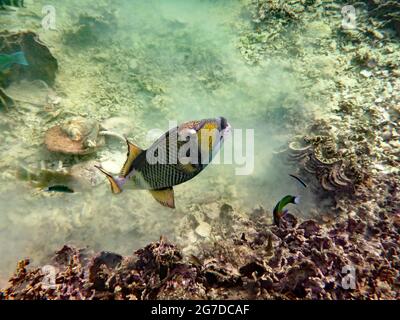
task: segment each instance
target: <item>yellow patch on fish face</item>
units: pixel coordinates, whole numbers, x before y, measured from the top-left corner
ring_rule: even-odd
[[[204,124],[204,125],[197,133],[200,149],[211,153],[215,144],[218,142],[219,138],[219,134],[218,125],[216,121],[209,121]],[[205,139],[204,141],[202,140]]]

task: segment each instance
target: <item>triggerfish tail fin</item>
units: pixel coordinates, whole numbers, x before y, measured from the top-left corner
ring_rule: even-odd
[[[149,190],[152,195],[155,199],[157,201],[161,204],[167,207],[171,208],[175,208],[174,196],[174,192],[172,187],[163,189],[155,190]]]
[[[127,139],[126,140],[126,141],[128,148],[127,158],[121,170],[120,175],[123,177],[125,177],[130,173],[132,164],[139,154],[143,152],[143,150],[132,143]]]
[[[103,167],[98,166],[94,166],[98,169],[105,175],[110,183],[111,189],[111,191],[115,194],[121,193],[122,191],[122,190],[120,186],[112,175],[102,168]]]
[[[24,52],[20,51],[12,54],[13,58],[14,58],[14,62],[21,65],[25,65],[25,66],[29,65],[26,59]]]

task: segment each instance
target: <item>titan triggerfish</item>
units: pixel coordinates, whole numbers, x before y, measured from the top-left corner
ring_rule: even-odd
[[[175,208],[174,194],[173,186],[183,183],[193,178],[201,172],[211,161],[220,148],[225,138],[230,131],[231,127],[224,117],[219,117],[215,118],[187,122],[171,129],[164,134],[150,146],[147,150],[143,150],[126,139],[128,147],[127,158],[123,166],[119,175],[115,176],[105,170],[101,167],[97,166],[98,169],[105,174],[110,183],[112,192],[116,194],[121,193],[125,188],[134,189],[142,189],[149,190],[152,195],[157,201],[163,205],[171,208]]]

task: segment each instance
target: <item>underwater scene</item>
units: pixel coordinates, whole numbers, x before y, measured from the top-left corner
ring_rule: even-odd
[[[117,0],[0,0],[0,300],[38,299],[153,300],[163,299],[400,299],[400,2],[385,0]]]

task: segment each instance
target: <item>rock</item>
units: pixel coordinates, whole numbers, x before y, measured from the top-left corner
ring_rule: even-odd
[[[111,131],[115,131],[119,133],[124,135],[128,135],[132,130],[134,126],[134,122],[128,117],[113,117],[102,121],[101,126],[106,129]]]
[[[315,21],[310,23],[307,25],[306,33],[309,37],[316,38],[327,38],[331,36],[332,31],[329,25],[325,23],[319,21]]]
[[[211,227],[208,223],[204,222],[200,222],[195,231],[198,235],[202,237],[207,238],[210,236],[211,231]]]
[[[135,71],[137,69],[138,65],[138,63],[136,59],[131,59],[129,62],[129,68],[131,71]]]
[[[6,110],[14,106],[14,102],[12,98],[7,95],[7,93],[0,88],[0,109],[6,109]]]
[[[100,173],[100,171],[94,166],[99,165],[99,161],[91,160],[85,162],[79,163],[71,167],[70,173],[79,183],[81,187],[89,188],[93,186],[99,185],[104,179],[104,175]]]
[[[372,76],[372,72],[367,70],[362,70],[360,73],[363,77],[368,78]]]
[[[23,80],[19,82],[13,82],[10,86],[5,89],[6,94],[10,97],[15,101],[17,101],[35,105],[42,106],[46,105],[48,101],[50,96],[54,96],[56,94],[48,86],[44,81],[40,80],[26,81],[28,80]]]
[[[222,205],[220,209],[220,219],[223,221],[229,222],[232,220],[233,210],[232,206],[226,203]]]
[[[6,32],[0,32],[0,44],[1,52],[10,52],[23,51],[29,64],[29,65],[23,68],[17,65],[12,66],[13,72],[8,73],[0,79],[0,86],[7,87],[10,83],[22,80],[35,80],[39,79],[45,81],[48,85],[53,85],[55,80],[57,69],[58,71],[58,63],[50,51],[40,40],[37,34],[31,31],[28,31],[13,33],[5,31]]]
[[[103,146],[105,142],[104,136],[99,136],[100,125],[95,120],[80,118],[75,118],[64,123],[53,127],[48,130],[45,135],[45,144],[48,150],[52,152],[57,152],[67,154],[83,155],[92,153],[96,151],[98,147]]]

